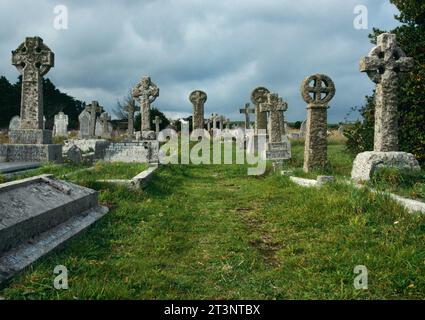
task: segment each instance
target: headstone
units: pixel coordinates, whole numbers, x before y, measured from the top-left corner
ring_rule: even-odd
[[[59,112],[54,118],[54,133],[53,131],[54,136],[61,137],[67,137],[68,135],[68,116],[62,112]]]
[[[327,114],[328,104],[335,95],[335,86],[332,80],[328,76],[321,74],[315,74],[304,79],[301,89],[302,96],[308,105],[307,110],[307,127],[305,143],[304,162],[304,171],[307,172],[314,168],[324,168],[327,163]]]
[[[251,95],[251,100],[254,105],[255,105],[256,121],[255,127],[257,132],[259,131],[257,130],[267,130],[267,114],[260,111],[260,105],[261,103],[265,103],[267,100],[267,94],[270,93],[268,89],[264,87],[256,87],[258,88],[254,89]]]
[[[401,48],[397,46],[396,35],[389,33],[383,33],[377,37],[377,46],[372,49],[367,57],[363,58],[360,63],[360,72],[366,72],[371,80],[376,83],[375,104],[375,124],[374,151],[381,152],[398,151],[398,116],[397,112],[398,102],[399,74],[408,72],[413,69],[414,62],[413,58],[408,58]]]
[[[79,138],[82,139],[88,139],[92,138],[92,135],[90,133],[90,128],[91,114],[86,110],[84,110],[80,113],[79,118]]]
[[[71,146],[66,153],[66,154],[68,161],[69,161],[75,164],[79,164],[82,163],[83,160],[82,151],[80,148],[75,145]]]
[[[245,130],[249,129],[250,125],[250,115],[251,113],[255,113],[255,109],[251,108],[250,107],[250,103],[246,103],[244,108],[242,109],[240,109],[240,113],[245,115]]]
[[[134,134],[134,128],[135,112],[139,111],[140,109],[141,108],[137,107],[135,101],[134,102],[133,98],[127,106],[125,106],[124,110],[127,114],[128,118],[128,132],[127,132],[129,136],[133,136]]]
[[[93,138],[98,138],[102,136],[102,126],[101,122],[99,118],[96,119],[95,132],[95,137]]]
[[[20,128],[9,132],[9,136],[10,144],[0,145],[0,154],[10,162],[19,161],[53,161],[60,162],[62,159],[62,145],[52,145],[52,132],[44,129],[43,117],[43,77],[54,65],[54,53],[45,45],[40,37],[27,37],[25,40],[16,50],[12,51],[12,63],[22,75],[21,103],[20,118]]]
[[[267,96],[267,101],[260,104],[260,112],[266,113],[267,111],[270,115],[269,122],[270,126],[269,137],[269,142],[267,148],[266,155],[268,159],[281,163],[281,161],[285,159],[289,159],[291,156],[289,144],[289,140],[285,139],[282,133],[281,116],[282,112],[288,108],[287,103],[282,100],[278,95],[270,92]]]
[[[193,130],[198,129],[204,129],[204,105],[207,100],[207,95],[204,91],[196,90],[191,93],[189,97],[190,102],[193,104]]]
[[[107,112],[103,112],[100,116],[99,119],[101,127],[101,134],[100,136],[104,139],[110,138],[111,136],[111,130],[112,132],[110,125],[111,117]]]
[[[97,137],[96,132],[97,114],[103,112],[103,107],[101,107],[97,101],[91,101],[93,102],[89,105],[85,107],[86,111],[90,113],[89,135],[89,138],[93,138]]]
[[[155,125],[155,133],[158,135],[160,131],[160,125],[162,122],[162,121],[159,116],[155,116],[155,120],[153,122]]]
[[[155,139],[155,134],[151,131],[150,120],[150,106],[156,99],[159,95],[159,88],[152,82],[150,77],[144,76],[140,81],[134,88],[132,93],[134,98],[140,99],[141,107],[141,131],[142,139],[152,139],[152,132],[153,134],[153,139]]]
[[[9,127],[9,131],[15,130],[19,130],[20,129],[20,125],[21,121],[20,120],[20,116],[15,116],[10,120]]]

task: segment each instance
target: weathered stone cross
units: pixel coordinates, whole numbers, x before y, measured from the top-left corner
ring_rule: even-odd
[[[38,37],[28,37],[16,50],[12,51],[12,63],[22,75],[21,113],[20,111],[21,123],[21,129],[43,129],[43,83],[42,78],[54,65],[54,53],[44,44],[42,39]]]
[[[411,71],[414,65],[413,58],[406,57],[406,54],[397,45],[395,34],[387,33],[383,33],[377,37],[377,46],[372,49],[367,57],[362,58],[360,64],[360,72],[366,72],[371,80],[376,83],[375,104],[375,121],[374,144],[374,151],[383,152],[398,151],[398,100],[399,74]]]
[[[133,98],[140,98],[141,106],[141,131],[150,131],[151,126],[150,125],[150,106],[156,99],[159,95],[159,89],[151,80],[151,78],[146,76],[142,78],[138,84],[134,87],[133,92]]]
[[[287,107],[287,103],[283,101],[284,100],[277,95],[279,94],[272,93],[268,93],[267,96],[267,101],[260,104],[260,112],[264,113],[269,112],[270,116],[269,120],[270,122],[269,143],[277,143],[282,142],[282,138],[280,118],[279,113],[282,113]]]
[[[245,108],[241,109],[240,108],[240,113],[245,115],[245,128],[246,130],[249,129],[250,123],[250,113],[255,113],[255,109],[254,108],[250,108],[250,103],[246,103],[245,106]]]
[[[100,116],[99,119],[102,126],[102,136],[108,136],[109,134],[109,121],[111,121],[111,117],[107,112],[103,112]]]
[[[91,137],[95,137],[96,133],[96,121],[97,113],[99,113],[103,111],[103,107],[101,107],[97,101],[92,101],[92,103],[85,108],[90,114],[90,123],[89,134]]]
[[[159,116],[155,116],[155,120],[153,122],[155,125],[155,132],[158,134],[160,131],[160,124],[162,124],[162,121]]]
[[[207,100],[207,94],[204,92],[199,90],[195,90],[197,91],[194,91],[190,94],[189,99],[193,105],[193,121],[192,119],[193,126],[193,130],[198,129],[203,129],[204,127],[204,105]]]
[[[251,95],[251,100],[252,102],[255,106],[256,120],[255,127],[256,132],[258,133],[258,130],[267,130],[267,114],[260,111],[260,104],[263,103],[267,102],[267,94],[269,94],[270,93],[268,89],[264,87],[256,87],[258,88],[254,89]]]
[[[137,106],[136,106],[135,102],[132,98],[131,100],[124,108],[124,112],[126,112],[128,116],[128,135],[130,135],[130,136],[134,134],[134,118],[135,112],[139,111],[141,109]]]

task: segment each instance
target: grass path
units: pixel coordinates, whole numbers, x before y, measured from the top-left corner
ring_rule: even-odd
[[[0,291],[0,295],[8,299],[205,299],[322,299],[371,298],[384,299],[425,298],[425,249],[424,244],[425,216],[407,214],[401,207],[384,197],[341,185],[327,186],[320,191],[299,187],[291,183],[288,178],[271,174],[261,177],[248,177],[244,166],[227,166],[169,166],[161,168],[146,191],[132,192],[125,188],[86,180],[77,182],[100,191],[100,202],[111,207],[112,211],[88,231],[69,242],[67,246],[38,262]],[[65,265],[69,271],[69,290],[59,291],[52,288],[54,277],[53,270],[56,265]],[[369,271],[369,291],[357,291],[353,286],[355,265],[366,265]]]

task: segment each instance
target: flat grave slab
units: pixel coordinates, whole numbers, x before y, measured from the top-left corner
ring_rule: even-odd
[[[10,173],[34,169],[41,167],[42,163],[40,162],[0,162],[0,173]]]

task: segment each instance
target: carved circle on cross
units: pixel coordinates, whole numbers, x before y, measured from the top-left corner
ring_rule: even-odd
[[[326,105],[334,96],[336,91],[334,83],[331,78],[325,75],[321,74],[316,74],[305,78],[302,83],[301,89],[301,93],[303,98],[308,104],[319,105]]]
[[[270,92],[267,88],[263,87],[256,87],[258,88],[254,89],[251,95],[251,100],[253,104],[257,105],[267,102],[267,96]]]
[[[207,94],[204,92],[200,90],[195,90],[190,94],[189,99],[190,100],[192,104],[199,104],[197,103],[204,104],[207,100]]]

